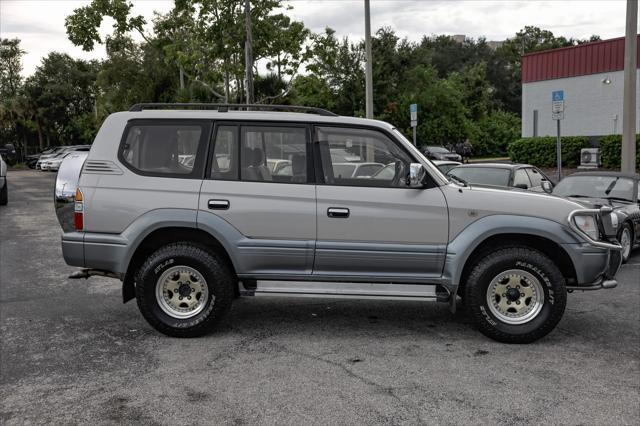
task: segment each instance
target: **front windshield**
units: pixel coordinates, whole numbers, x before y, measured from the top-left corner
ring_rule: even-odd
[[[634,184],[633,180],[627,178],[616,176],[607,176],[585,175],[583,176],[569,176],[559,182],[557,186],[553,189],[553,194],[566,197],[580,197],[621,199],[622,200],[633,201],[633,192]]]
[[[494,186],[509,186],[510,170],[503,168],[477,167],[457,167],[450,170],[447,174],[456,176],[471,184]]]

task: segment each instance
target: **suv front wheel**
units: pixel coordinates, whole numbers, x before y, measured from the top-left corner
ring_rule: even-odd
[[[146,320],[155,328],[164,334],[175,337],[195,337],[208,333],[221,320],[228,311],[234,297],[234,277],[224,261],[216,255],[200,247],[185,242],[170,244],[161,248],[152,254],[139,269],[136,278],[136,297],[139,308]]]
[[[525,247],[504,247],[477,260],[471,271],[465,287],[465,303],[480,331],[487,336],[498,341],[508,343],[527,343],[532,342],[548,334],[559,322],[564,312],[566,304],[566,290],[564,277],[556,265],[544,253]]]

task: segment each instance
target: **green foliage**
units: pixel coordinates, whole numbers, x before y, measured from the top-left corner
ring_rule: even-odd
[[[476,133],[475,137],[471,139],[475,156],[506,156],[509,144],[520,138],[521,130],[521,119],[515,114],[498,110],[491,113],[477,122]]]
[[[540,167],[554,167],[556,164],[556,137],[531,137],[517,140],[509,145],[507,151],[512,161],[520,163],[525,163]],[[568,167],[576,167],[580,161],[580,149],[590,147],[586,137],[561,137],[563,166]]]
[[[622,135],[609,135],[601,138],[599,143],[602,163],[605,168],[614,169],[619,169],[621,164],[621,153]],[[640,167],[640,134],[636,134],[636,164],[639,169]]]

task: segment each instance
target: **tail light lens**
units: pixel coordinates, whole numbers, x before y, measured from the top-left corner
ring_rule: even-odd
[[[79,231],[83,230],[84,224],[84,211],[83,196],[82,192],[79,187],[76,191],[74,209],[74,221],[75,229]]]

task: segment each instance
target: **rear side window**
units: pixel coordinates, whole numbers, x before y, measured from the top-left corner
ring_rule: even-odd
[[[189,121],[180,122],[154,121],[132,121],[127,127],[125,136],[120,148],[119,159],[129,168],[138,174],[154,176],[197,177],[201,174],[201,164],[209,127],[209,123]]]

